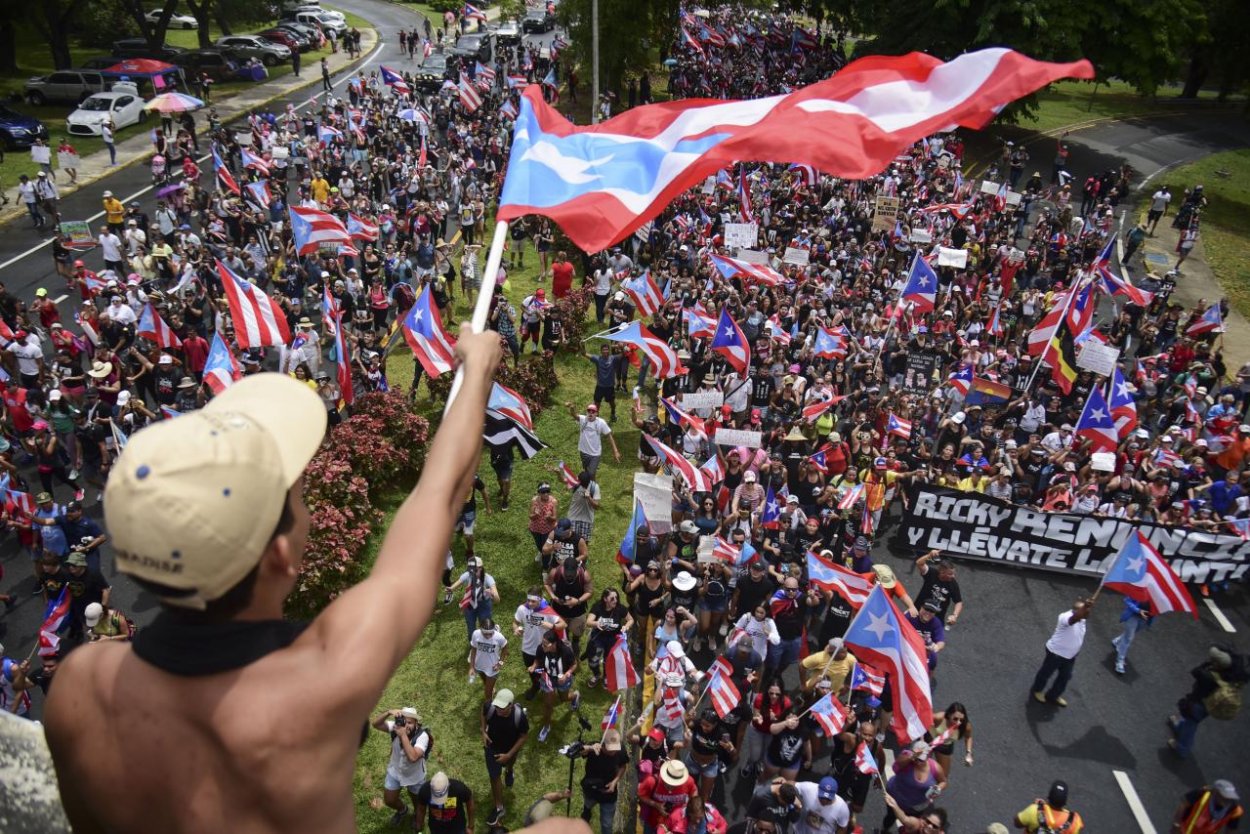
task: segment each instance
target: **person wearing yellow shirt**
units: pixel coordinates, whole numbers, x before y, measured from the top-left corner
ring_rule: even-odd
[[[836,698],[840,696],[857,661],[855,657],[848,652],[841,637],[835,637],[830,640],[823,651],[810,654],[800,662],[799,675],[803,692],[811,692],[822,678],[827,678],[831,684],[831,690]]]
[[[323,205],[328,202],[330,193],[330,185],[321,172],[317,171],[310,183],[310,187],[313,198],[318,203]]]
[[[1015,816],[1015,828],[1022,829],[1030,834],[1035,834],[1040,831],[1063,831],[1067,834],[1081,834],[1083,827],[1083,821],[1077,812],[1067,809],[1068,787],[1064,781],[1056,780],[1051,786],[1046,800],[1038,799]]]
[[[120,236],[124,230],[125,208],[122,202],[115,197],[111,191],[106,190],[103,194],[102,204],[106,217],[106,223],[114,234]]]
[[[989,480],[985,473],[978,469],[974,469],[965,477],[960,479],[957,484],[957,489],[961,491],[971,491],[981,493],[985,492],[989,484]]]

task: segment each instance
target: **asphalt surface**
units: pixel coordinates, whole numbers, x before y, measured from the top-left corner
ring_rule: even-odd
[[[966,606],[958,626],[951,631],[937,671],[933,702],[938,711],[956,699],[967,706],[975,735],[975,766],[963,767],[957,754],[949,790],[938,800],[953,816],[952,832],[981,832],[992,820],[1010,824],[1012,816],[1044,792],[1052,779],[1065,778],[1071,787],[1072,805],[1083,814],[1089,832],[1144,832],[1114,774],[1125,773],[1155,830],[1166,831],[1178,797],[1189,789],[1222,777],[1241,781],[1241,789],[1250,793],[1250,774],[1239,754],[1250,742],[1245,712],[1236,722],[1206,721],[1199,732],[1195,756],[1179,763],[1167,749],[1164,720],[1189,685],[1189,672],[1214,640],[1239,642],[1242,652],[1250,649],[1241,636],[1250,629],[1245,588],[1236,588],[1215,600],[1236,633],[1228,634],[1203,602],[1197,622],[1174,614],[1160,619],[1133,644],[1126,676],[1115,675],[1110,640],[1117,634],[1121,600],[1110,592],[1099,601],[1067,695],[1066,710],[1029,701],[1029,688],[1057,616],[1079,595],[1093,591],[1093,582],[1007,567],[964,564],[958,571]],[[1078,178],[1127,161],[1145,175],[1222,150],[1245,146],[1244,122],[1197,113],[1192,117],[1106,124],[1067,137],[1073,151],[1070,167]],[[0,541],[1,591],[15,594],[17,608],[0,617],[0,638],[9,656],[24,657],[31,651],[44,604],[31,593],[33,582],[29,561],[10,536]],[[40,285],[57,295],[62,287],[43,239],[20,220],[0,232],[0,278],[14,294],[29,300]],[[100,211],[99,194],[108,188],[128,202],[138,198],[149,213],[155,204],[146,167],[126,168],[63,201],[65,218],[90,219]],[[413,25],[415,14],[401,6],[372,0],[336,0],[336,4],[371,21],[380,33],[379,46],[365,64],[401,64],[394,32]],[[155,614],[156,602],[112,571],[112,557],[105,547],[105,574],[114,582],[113,603],[143,624]],[[891,565],[914,594],[921,583],[906,560],[878,547],[876,558]],[[1053,140],[1040,137],[1031,143],[1032,166],[1048,173]],[[731,776],[725,806],[736,818],[745,789]],[[861,820],[869,832],[880,820],[883,804],[874,795]],[[98,515],[94,492],[88,495],[88,513]],[[99,253],[87,253],[88,266],[99,267]],[[307,93],[289,97],[297,105],[307,101]],[[57,500],[69,500],[62,486]]]

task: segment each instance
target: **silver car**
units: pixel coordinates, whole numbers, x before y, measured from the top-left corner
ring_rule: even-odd
[[[290,50],[287,46],[253,35],[233,35],[220,37],[215,44],[217,48],[244,60],[259,59],[265,67],[272,67],[290,60]]]

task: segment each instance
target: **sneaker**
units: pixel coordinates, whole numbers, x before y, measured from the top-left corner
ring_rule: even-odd
[[[448,605],[452,599],[452,593],[450,589],[444,590],[443,603]]]
[[[570,702],[570,708],[575,711],[580,708],[581,700],[581,696],[580,691],[575,691]]]
[[[471,685],[475,684],[477,679],[477,675],[473,672],[468,673],[468,684]]]
[[[1046,703],[1046,698],[1043,692],[1033,692],[1032,696],[1034,700],[1040,703]]]
[[[723,637],[728,635],[728,628],[729,628],[727,623],[722,623],[719,629],[719,635]]]
[[[505,512],[509,510],[510,505],[508,501],[505,500],[501,502],[501,511],[505,511]]]
[[[543,744],[547,739],[549,735],[550,731],[550,725],[546,725],[541,728],[538,737],[538,741]]]
[[[1068,702],[1062,697],[1055,697],[1057,698],[1050,699],[1049,702],[1050,703],[1060,707],[1068,707]]]
[[[505,786],[512,787],[515,781],[513,767],[508,767],[505,771],[504,778]]]
[[[1122,675],[1126,673],[1126,669],[1124,661],[1117,660],[1115,666],[1115,672]]]
[[[499,826],[502,822],[505,813],[505,809],[501,807],[495,809],[488,818],[487,821],[488,826]]]
[[[395,811],[392,815],[389,821],[390,827],[395,828],[399,827],[409,812],[407,805],[399,810]]]
[[[596,676],[592,675],[588,682],[589,688],[593,689],[597,687],[600,679]]]
[[[694,652],[699,652],[702,648],[702,639],[699,637],[695,637],[692,642],[691,650]]]

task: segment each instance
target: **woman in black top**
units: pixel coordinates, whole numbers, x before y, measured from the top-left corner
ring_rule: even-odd
[[[726,623],[730,592],[730,581],[734,570],[726,563],[718,561],[701,564],[700,569],[700,597],[698,603],[699,630],[693,646],[694,651],[699,651],[703,640],[707,639],[709,650],[716,651],[721,627]]]
[[[607,588],[602,591],[600,599],[590,610],[587,620],[588,637],[586,655],[591,670],[590,687],[596,687],[601,673],[603,658],[606,652],[610,650],[620,634],[632,628],[634,620],[630,613],[620,599],[620,592],[615,588]]]
[[[652,561],[647,564],[645,572],[634,578],[630,583],[629,590],[633,593],[634,605],[633,613],[635,621],[648,648],[648,657],[654,653],[653,636],[656,625],[663,616],[667,594],[667,583],[661,572],[660,562]]]

